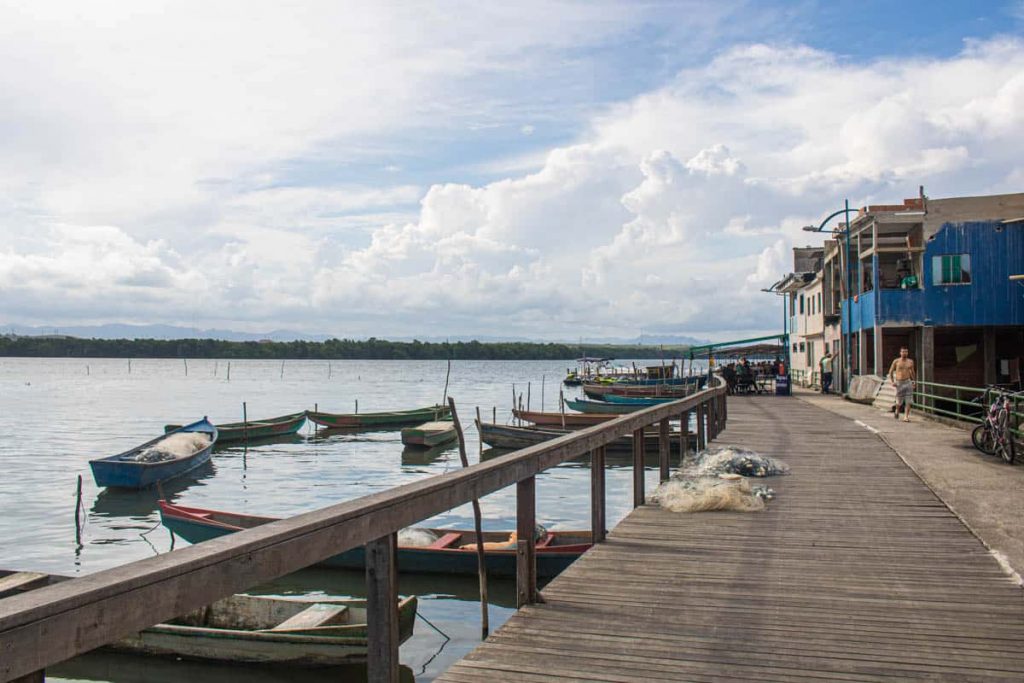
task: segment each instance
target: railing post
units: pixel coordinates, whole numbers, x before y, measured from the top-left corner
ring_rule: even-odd
[[[716,438],[717,434],[717,406],[714,396],[713,396],[707,400],[708,416],[707,437],[707,441],[710,442]]]
[[[660,421],[659,426],[659,463],[660,481],[663,482],[669,480],[670,470],[670,428],[669,419],[665,418]]]
[[[535,477],[531,476],[517,483],[517,572],[517,607],[537,603],[536,558]]]
[[[689,425],[690,419],[690,410],[685,410],[680,417],[680,460],[681,464],[685,461],[685,457],[689,450],[690,429]]]
[[[723,391],[720,395],[720,399],[722,407],[723,425],[723,429],[725,428],[727,420],[727,416],[728,410],[727,406],[728,400],[727,393]]]
[[[645,442],[644,429],[642,428],[633,431],[633,470],[634,508],[638,507],[644,504],[645,500],[645,475],[644,468]]]
[[[705,418],[706,412],[705,403],[701,402],[696,406],[697,450],[702,451],[706,448],[705,427]]]
[[[367,648],[367,679],[369,683],[397,683],[399,679],[399,632],[397,594],[396,534],[392,533],[367,543],[366,548],[367,620],[368,643]]]
[[[599,543],[605,539],[605,516],[606,512],[605,495],[605,447],[601,446],[591,451],[591,526],[593,543]]]

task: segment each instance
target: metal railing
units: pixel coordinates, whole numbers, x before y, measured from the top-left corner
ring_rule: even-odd
[[[967,423],[979,424],[983,422],[997,390],[992,387],[972,387],[917,380],[915,386],[912,404],[914,409],[941,417]],[[1024,395],[1017,394],[1011,397],[1011,430],[1019,443],[1024,437]]]
[[[696,412],[696,448],[702,449],[724,429],[727,414],[725,382],[716,377],[715,385],[685,398],[623,415],[610,421],[456,471],[429,478],[79,578],[0,600],[0,682],[38,674],[47,667],[228,596],[296,571],[353,548],[366,546],[368,649],[368,678],[375,683],[398,681],[397,531],[511,485],[517,490],[517,600],[520,606],[537,602],[535,528],[535,475],[563,462],[589,454],[591,458],[591,517],[593,542],[603,542],[605,535],[605,446],[625,435],[633,438],[633,506],[645,503],[644,428],[658,424],[659,473],[663,481],[669,477],[670,421],[678,420],[683,454],[691,443],[690,414]]]
[[[791,373],[794,379],[794,383],[806,388],[809,387],[820,387],[820,372],[816,370],[808,371],[804,369],[793,369]]]

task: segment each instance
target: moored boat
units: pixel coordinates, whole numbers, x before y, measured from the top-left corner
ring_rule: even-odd
[[[477,558],[475,548],[466,548],[478,540],[472,530],[450,529],[422,529],[437,539],[428,545],[405,545],[400,537],[397,551],[399,571],[405,573],[447,573],[473,575],[477,574]],[[250,515],[175,505],[162,500],[159,504],[162,523],[174,534],[192,544],[276,521],[276,518]],[[538,576],[548,578],[557,575],[591,546],[593,537],[589,531],[549,531],[536,542],[536,564]],[[483,532],[488,575],[509,578],[516,577],[516,550],[514,542],[509,543],[510,531]],[[333,568],[363,569],[365,565],[365,549],[359,546],[327,559],[321,564]],[[506,547],[496,548],[489,544],[501,544]]]
[[[312,598],[279,598],[238,594],[216,601],[211,604],[121,639],[101,648],[106,650],[148,655],[239,663],[253,663],[310,667],[334,666],[366,660],[368,639],[366,601],[318,597]],[[26,575],[33,579],[5,592],[0,592],[0,597],[11,594],[73,579],[48,575],[0,570],[0,585],[13,582]],[[398,600],[399,643],[412,636],[417,608],[417,598],[413,596]]]
[[[328,428],[389,427],[399,427],[405,425],[414,425],[433,420],[440,420],[451,415],[449,406],[435,405],[434,406],[398,411],[341,414],[313,411],[307,411],[307,417],[315,423]]]
[[[244,422],[228,423],[217,425],[219,443],[249,440],[289,435],[297,433],[306,420],[306,411],[283,416]],[[180,428],[180,425],[164,425],[165,432],[169,433]]]
[[[96,484],[101,487],[131,488],[136,489],[149,487],[161,482],[186,474],[209,461],[212,450],[218,439],[218,429],[205,418],[199,421],[179,428],[117,455],[89,461]]]
[[[417,446],[425,448],[429,448],[453,441],[457,439],[457,432],[452,421],[431,421],[412,427],[406,427],[401,430],[402,443],[408,446]]]
[[[654,405],[658,405],[679,400],[684,397],[645,397],[623,396],[615,394],[606,394],[601,400],[607,403],[622,405],[631,405],[648,407]]]
[[[582,399],[565,399],[564,402],[567,407],[580,413],[593,414],[609,414],[618,415],[631,413],[646,407],[642,405],[616,404],[601,401],[597,401]]]
[[[600,424],[616,418],[616,414],[589,414],[535,411],[518,410],[514,409],[512,414],[520,420],[542,426],[556,426],[560,427],[564,424],[566,429],[578,429]]]
[[[477,427],[482,441],[488,446],[505,450],[517,450],[548,441],[570,433],[572,431],[551,428],[519,427],[489,423],[478,423]],[[608,444],[607,449],[611,452],[628,453],[632,452],[633,440],[632,436],[624,436]],[[656,431],[646,431],[644,437],[644,446],[647,451],[656,452],[659,444],[659,437]],[[679,431],[670,434],[670,448],[674,453],[679,451]]]

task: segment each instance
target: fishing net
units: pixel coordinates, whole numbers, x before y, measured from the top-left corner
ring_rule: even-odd
[[[137,462],[148,463],[168,461],[188,457],[209,445],[211,439],[204,434],[196,432],[181,432],[171,435],[127,458]]]
[[[672,479],[661,484],[652,495],[652,500],[665,509],[674,512],[696,512],[725,510],[750,512],[764,510],[766,500],[773,496],[773,492],[769,495],[770,490],[760,486],[755,490],[746,479],[738,475],[722,475]]]
[[[784,475],[789,473],[790,469],[788,465],[780,460],[745,449],[730,446],[710,449],[697,454],[692,462],[684,470],[677,472],[677,476],[712,476],[722,474],[736,474],[748,477],[763,477]]]
[[[436,533],[429,529],[410,527],[399,531],[397,537],[397,542],[399,546],[414,547],[426,547],[431,545],[437,541],[439,537]]]

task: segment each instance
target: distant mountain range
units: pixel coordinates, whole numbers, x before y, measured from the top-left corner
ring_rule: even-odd
[[[253,341],[268,340],[281,342],[299,340],[321,342],[331,338],[354,338],[348,335],[314,334],[289,330],[275,330],[267,332],[253,333],[219,329],[203,329],[169,325],[138,325],[113,323],[100,325],[75,325],[60,327],[46,326],[0,325],[0,333],[21,336],[65,336],[104,339],[181,339],[185,338],[214,339],[230,341]],[[476,335],[463,335],[441,336],[431,335],[427,336],[382,336],[378,338],[394,341],[451,342],[463,342],[478,341],[482,343],[509,342],[543,343],[548,341],[580,346],[580,339],[564,340],[543,340],[527,337]],[[582,347],[594,345],[626,345],[665,346],[696,345],[710,343],[706,340],[683,335],[644,335],[631,338],[608,337],[582,340]]]

